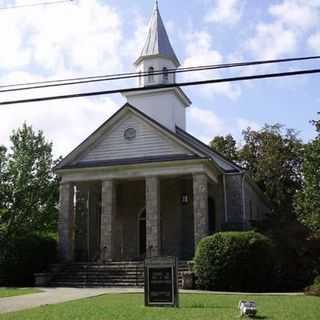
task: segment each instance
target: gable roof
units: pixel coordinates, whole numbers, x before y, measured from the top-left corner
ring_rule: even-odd
[[[183,130],[177,127],[175,132],[170,130],[131,105],[127,103],[115,113],[115,114],[106,121],[86,139],[60,162],[54,169],[55,170],[106,166],[144,163],[155,162],[200,159],[207,159],[212,160],[221,171],[226,172],[240,172],[243,170],[238,166],[230,161],[214,150]],[[89,160],[78,162],[74,162],[77,158],[96,143],[106,131],[121,119],[125,115],[126,111],[130,111],[137,115],[142,119],[158,129],[162,133],[182,147],[186,148],[190,152],[182,154],[181,153],[165,155],[149,156],[127,158],[111,159],[101,159],[97,161]]]
[[[171,131],[132,106],[127,103],[113,115],[77,147],[62,160],[54,169],[56,170],[70,168],[75,168],[99,165],[115,165],[117,161],[121,164],[138,163],[153,162],[157,159],[164,162],[167,158],[168,161],[177,160],[185,160],[193,158],[202,158],[203,156],[198,151],[182,141]],[[131,126],[133,121],[140,132],[139,137],[140,140],[136,139],[131,143],[125,144],[124,139],[121,139],[124,130]],[[119,147],[115,139],[119,139],[123,145]],[[140,152],[136,152],[135,148],[139,148]]]
[[[142,59],[146,57],[159,56],[171,59],[177,67],[181,65],[173,49],[171,44],[163,22],[160,14],[157,1],[149,24],[149,28],[146,41],[140,56],[134,64],[139,64]]]

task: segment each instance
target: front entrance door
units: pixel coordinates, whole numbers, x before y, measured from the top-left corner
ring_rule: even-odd
[[[146,254],[146,212],[145,210],[140,214],[139,219],[139,256],[142,258],[144,258]]]

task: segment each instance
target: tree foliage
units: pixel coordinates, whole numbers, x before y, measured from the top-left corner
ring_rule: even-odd
[[[302,169],[302,173],[304,178],[303,188],[298,194],[296,198],[296,209],[298,213],[298,217],[301,222],[307,226],[314,232],[320,235],[320,120],[313,122],[317,132],[317,135],[315,139],[306,145],[304,155],[304,161]]]
[[[319,242],[316,237],[310,237],[310,228],[317,233],[320,229],[320,125],[320,121],[314,121],[319,136],[307,146],[300,140],[296,131],[291,129],[287,129],[278,124],[272,125],[266,125],[260,130],[253,130],[249,128],[243,132],[243,142],[242,147],[236,150],[236,160],[239,165],[246,169],[248,173],[270,200],[272,204],[272,213],[267,220],[256,224],[256,229],[268,235],[273,241],[275,245],[275,253],[277,260],[275,275],[277,279],[277,290],[287,289],[292,290],[300,289],[307,285],[314,276],[319,273]],[[212,147],[216,146],[222,153],[229,145],[226,138],[222,140],[219,136]],[[232,137],[228,141],[233,141]]]
[[[238,154],[235,140],[231,134],[229,134],[224,137],[225,136],[216,136],[210,143],[211,148],[219,152],[229,159],[233,161],[239,160],[238,159]]]
[[[249,129],[243,132],[243,136],[245,144],[239,152],[239,157],[241,165],[245,168],[253,179],[265,193],[268,198],[272,201],[275,214],[281,220],[282,218],[286,219],[294,214],[293,201],[297,191],[301,189],[302,185],[302,179],[301,170],[303,159],[303,144],[295,130],[291,129],[284,129],[280,124],[273,125],[265,125],[261,130],[257,131]]]
[[[56,227],[57,217],[58,181],[52,171],[54,164],[52,153],[52,144],[47,142],[44,137],[42,132],[34,132],[31,126],[24,124],[21,128],[13,132],[10,138],[12,146],[8,153],[3,146],[0,150],[0,174],[1,178],[0,187],[0,230],[9,236],[14,236],[18,234],[23,234],[40,231],[55,231]]]
[[[264,192],[267,197],[272,201],[274,212],[279,219],[286,219],[294,214],[293,200],[297,192],[302,186],[302,179],[301,170],[303,159],[303,143],[298,137],[298,133],[292,129],[285,129],[279,124],[274,125],[266,125],[260,130],[253,130],[249,128],[243,132],[243,144],[241,148],[237,149],[235,140],[231,135],[215,137],[210,144],[212,148],[220,152],[231,160],[235,161],[241,166],[246,169],[251,177]]]

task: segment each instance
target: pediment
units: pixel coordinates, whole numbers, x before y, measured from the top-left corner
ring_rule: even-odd
[[[159,125],[148,117],[127,105],[121,109],[118,113],[104,124],[94,133],[89,137],[77,148],[66,157],[56,168],[61,169],[65,167],[80,166],[84,163],[101,163],[112,162],[116,164],[117,160],[121,161],[133,159],[154,159],[168,157],[195,156],[196,152],[178,140],[173,133]]]

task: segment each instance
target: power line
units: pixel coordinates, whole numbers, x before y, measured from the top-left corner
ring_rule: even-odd
[[[320,69],[309,69],[307,70],[302,70],[287,72],[265,74],[261,74],[249,76],[245,76],[235,77],[216,79],[212,79],[201,81],[186,82],[169,84],[164,84],[146,87],[139,87],[124,89],[119,89],[111,90],[80,93],[74,94],[53,96],[25,99],[6,101],[0,102],[0,105],[22,104],[23,103],[37,102],[57,100],[66,99],[86,97],[119,93],[124,93],[142,91],[148,91],[152,90],[179,87],[200,85],[220,83],[241,81],[274,78],[293,76],[299,75],[314,74],[320,73]]]
[[[17,91],[38,89],[82,84],[86,84],[96,82],[130,79],[141,77],[146,77],[151,74],[148,72],[133,72],[131,73],[121,73],[110,75],[106,75],[83,77],[74,78],[66,79],[62,79],[47,81],[5,85],[0,86],[0,88],[10,88],[6,89],[0,90],[0,92],[13,92]],[[280,59],[252,61],[246,62],[223,64],[207,65],[192,67],[186,67],[178,69],[154,70],[153,75],[173,74],[191,72],[213,70],[240,67],[257,65],[281,63],[288,62],[294,62],[308,60],[320,59],[320,56],[309,56],[307,57],[301,57]]]
[[[72,2],[75,0],[58,0],[54,1],[51,1],[39,2],[22,5],[15,5],[3,7],[0,7],[0,10],[20,9],[21,8],[29,8],[38,6],[42,6],[53,5],[60,4],[68,2]]]

